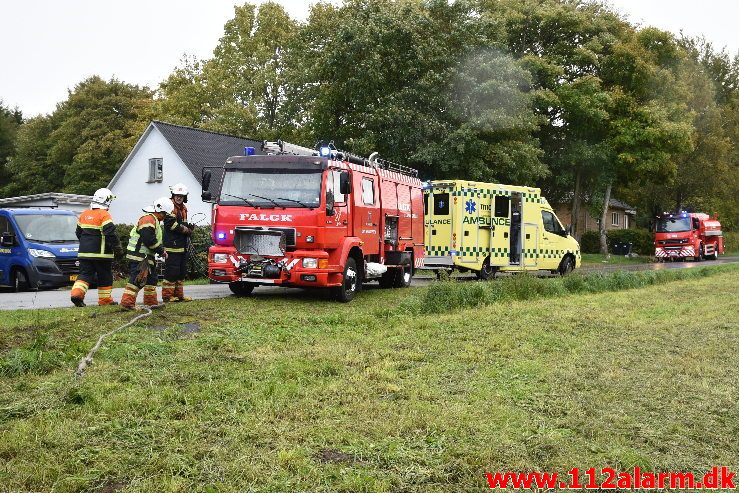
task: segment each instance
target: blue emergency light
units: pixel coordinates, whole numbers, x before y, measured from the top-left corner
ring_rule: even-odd
[[[323,157],[329,157],[331,153],[331,151],[330,147],[326,147],[321,147],[320,150],[320,156]]]
[[[226,237],[226,233],[222,232],[218,232],[216,236],[218,240],[224,240]]]
[[[253,147],[244,147],[244,155],[246,156],[250,156],[255,155],[255,148]]]

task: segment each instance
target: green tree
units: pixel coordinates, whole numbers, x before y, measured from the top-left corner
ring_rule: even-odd
[[[16,138],[18,129],[23,122],[22,113],[18,108],[11,110],[5,106],[0,99],[0,196],[2,196],[3,190],[10,180],[10,174],[7,168],[7,161],[15,154]]]
[[[204,61],[188,59],[160,85],[157,112],[160,117],[168,121],[205,128],[216,131],[260,138],[275,138],[286,124],[283,118],[282,108],[285,103],[285,60],[298,26],[289,16],[281,5],[271,2],[266,2],[257,7],[249,3],[235,7],[235,16],[224,25],[224,34],[216,47],[212,58]]]
[[[91,194],[98,188],[106,185],[122,163],[145,128],[151,118],[152,94],[148,88],[142,88],[115,80],[104,81],[95,75],[77,84],[66,101],[60,103],[51,115],[31,119],[21,127],[18,136],[16,153],[7,166],[13,180],[5,190],[5,194],[22,194],[55,191],[84,194]]]

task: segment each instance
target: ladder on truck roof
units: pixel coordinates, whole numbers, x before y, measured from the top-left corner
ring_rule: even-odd
[[[398,173],[417,178],[419,173],[416,169],[405,166],[382,159],[377,157],[377,152],[372,153],[369,158],[364,158],[345,151],[337,150],[331,142],[326,148],[328,149],[328,155],[322,155],[319,150],[309,148],[289,143],[281,140],[275,141],[263,141],[262,146],[262,150],[268,155],[289,155],[329,157],[333,159],[385,170]]]

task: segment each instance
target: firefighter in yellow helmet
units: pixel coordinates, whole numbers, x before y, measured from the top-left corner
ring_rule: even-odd
[[[184,295],[184,282],[187,272],[188,248],[189,238],[192,233],[193,226],[187,222],[188,214],[186,205],[188,193],[187,187],[182,182],[170,187],[172,201],[174,209],[172,214],[168,214],[164,220],[164,241],[167,257],[165,264],[164,280],[162,284],[162,298],[164,302],[191,301],[192,299]]]
[[[162,256],[166,259],[167,255],[163,243],[163,233],[162,222],[167,215],[173,211],[173,205],[170,199],[166,197],[158,198],[152,205],[143,208],[145,214],[138,220],[137,225],[131,229],[126,258],[130,261],[130,275],[121,300],[121,307],[128,309],[135,308],[137,294],[143,287],[144,293],[144,304],[151,307],[158,306],[156,288],[158,280],[156,269],[155,254]]]
[[[89,209],[82,212],[79,217],[76,232],[79,242],[79,249],[78,254],[80,271],[71,291],[71,302],[78,307],[85,306],[84,299],[90,285],[96,280],[98,287],[98,305],[115,305],[112,296],[112,287],[113,281],[112,266],[114,252],[121,248],[114,224],[108,210],[111,202],[115,198],[111,191],[106,188],[101,188],[95,192]]]

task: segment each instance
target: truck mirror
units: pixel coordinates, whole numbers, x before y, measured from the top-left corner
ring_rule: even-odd
[[[339,186],[341,194],[346,195],[351,194],[352,189],[351,178],[349,172],[345,171],[340,173],[340,186]]]
[[[7,247],[11,247],[15,245],[15,238],[13,234],[11,233],[3,233],[0,237],[0,245],[3,246]]]
[[[208,202],[212,201],[212,195],[210,191],[203,191],[201,194],[201,200],[204,202]]]
[[[334,195],[332,191],[330,190],[329,189],[326,193],[326,215],[328,216],[332,216],[335,214],[334,205]]]

